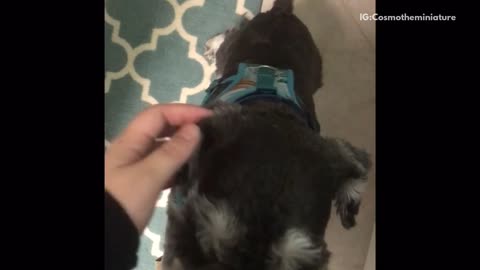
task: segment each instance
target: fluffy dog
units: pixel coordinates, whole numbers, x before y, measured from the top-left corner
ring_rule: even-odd
[[[301,270],[326,269],[330,254],[323,238],[333,202],[344,227],[348,229],[355,225],[355,217],[359,211],[361,187],[365,184],[370,162],[368,154],[341,139],[321,137],[312,96],[322,85],[321,70],[321,57],[307,28],[292,12],[292,0],[277,0],[272,10],[260,14],[236,29],[232,29],[213,39],[207,44],[206,55],[215,61],[220,83],[239,72],[239,63],[265,65],[283,70],[291,70],[295,77],[293,87],[302,111],[290,103],[268,98],[254,98],[245,103],[227,102],[220,100],[225,91],[213,91],[205,104],[215,112],[214,116],[199,123],[204,137],[194,156],[177,177],[177,181],[170,194],[164,257],[162,263],[164,270],[229,269],[233,270],[268,269]],[[229,92],[246,86],[244,82],[233,85]]]

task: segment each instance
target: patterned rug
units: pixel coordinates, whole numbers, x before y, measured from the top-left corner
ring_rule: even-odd
[[[239,22],[245,13],[247,18],[259,12],[262,0],[137,0],[106,0],[105,8],[105,148],[109,146],[109,141],[117,135],[136,114],[151,105],[159,103],[184,103],[199,104],[213,76],[214,68],[203,56],[203,48],[205,41],[214,35],[234,26]],[[155,260],[163,254],[163,237],[166,221],[165,208],[169,191],[164,191],[158,201],[153,219],[142,235],[138,256],[138,270],[155,270]]]

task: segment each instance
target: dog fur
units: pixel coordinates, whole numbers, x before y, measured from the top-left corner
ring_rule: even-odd
[[[164,270],[225,269],[237,270],[262,269],[299,270],[327,269],[330,253],[324,240],[325,231],[333,201],[344,227],[348,229],[355,225],[355,217],[359,211],[361,187],[365,184],[370,162],[368,155],[363,151],[340,139],[323,137],[306,126],[292,108],[280,103],[260,101],[245,106],[234,104],[215,103],[211,107],[215,115],[199,123],[203,136],[202,142],[194,156],[177,177],[177,181],[170,194],[164,257],[162,263]],[[258,15],[237,29],[231,29],[221,37],[207,45],[206,52],[216,64],[218,77],[228,77],[234,74],[240,62],[262,64],[293,70],[295,78],[294,86],[299,97],[304,103],[309,114],[316,116],[312,96],[322,84],[321,73],[322,67],[320,55],[307,28],[292,12],[292,0],[277,0],[272,10]],[[214,43],[222,45],[213,48]]]

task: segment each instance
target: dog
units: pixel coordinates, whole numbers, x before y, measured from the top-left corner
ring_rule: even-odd
[[[333,203],[344,227],[348,229],[354,226],[371,161],[367,153],[344,140],[322,136],[314,108],[313,95],[322,85],[322,63],[320,54],[307,28],[293,13],[293,0],[277,0],[270,11],[259,14],[241,26],[215,37],[207,43],[205,55],[216,64],[218,79],[209,87],[204,105],[214,111],[214,116],[199,122],[203,140],[194,155],[176,177],[176,183],[170,192],[167,212],[168,216],[162,270],[227,269],[231,270],[270,269],[293,270],[327,269],[330,253],[324,238]]]

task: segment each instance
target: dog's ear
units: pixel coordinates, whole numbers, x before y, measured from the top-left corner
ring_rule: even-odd
[[[322,62],[322,58],[313,40],[312,41],[313,47],[313,51],[311,63],[311,67],[310,69],[312,73],[311,75],[314,80],[314,89],[317,90],[323,86],[323,73],[322,66],[323,66]]]
[[[337,213],[340,217],[342,225],[348,230],[356,224],[355,218],[358,213],[361,200],[361,194],[365,189],[367,182],[367,175],[371,165],[370,157],[366,152],[353,146],[344,140],[338,139],[327,139],[334,155],[332,165],[335,177],[335,195],[334,199]]]

